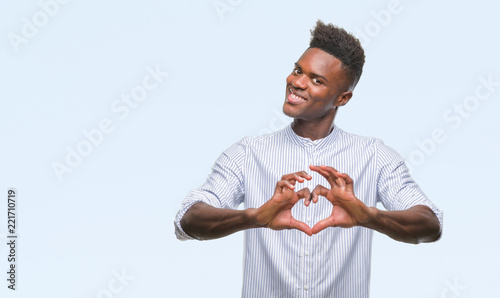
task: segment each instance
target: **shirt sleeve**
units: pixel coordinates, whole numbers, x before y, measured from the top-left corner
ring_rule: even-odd
[[[378,188],[378,199],[387,210],[405,210],[417,205],[424,205],[429,207],[434,212],[438,219],[442,231],[443,223],[443,213],[436,205],[431,202],[410,175],[404,160],[396,151],[380,142],[378,144],[377,159],[379,171]]]
[[[177,213],[174,221],[176,237],[180,240],[184,240],[195,239],[183,231],[180,222],[183,216],[192,205],[198,202],[203,202],[214,207],[219,208],[235,209],[243,202],[244,196],[244,182],[242,170],[243,166],[246,145],[250,138],[246,138],[238,142],[222,153],[216,161],[205,183],[198,188],[191,191],[182,202],[180,209]]]

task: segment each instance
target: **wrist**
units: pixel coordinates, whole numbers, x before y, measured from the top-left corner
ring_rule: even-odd
[[[380,214],[380,210],[375,207],[367,207],[367,215],[366,217],[359,225],[363,227],[373,229],[374,226],[378,219]]]
[[[257,208],[247,208],[249,209],[245,209],[245,214],[252,228],[256,228],[265,226],[263,223],[259,222],[259,213]]]

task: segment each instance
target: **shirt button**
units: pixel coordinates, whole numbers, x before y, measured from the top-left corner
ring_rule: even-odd
[[[309,254],[309,251],[305,251],[305,256],[309,256],[310,252]]]
[[[308,284],[307,286],[306,284],[304,287],[304,291],[305,289],[307,291],[309,288]]]

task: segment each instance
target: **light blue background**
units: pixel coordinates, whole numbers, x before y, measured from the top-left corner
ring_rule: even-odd
[[[415,246],[394,241],[383,235],[374,234],[371,297],[487,297],[499,295],[498,184],[500,86],[496,87],[464,117],[453,112],[454,105],[464,103],[481,85],[480,76],[500,83],[499,5],[492,1],[278,1],[71,1],[59,7],[34,36],[16,47],[9,41],[14,34],[22,35],[23,18],[30,20],[42,10],[38,1],[4,1],[0,2],[0,71],[2,95],[0,109],[0,235],[3,243],[7,232],[6,203],[8,186],[18,189],[18,291],[7,290],[6,273],[0,274],[1,297],[112,297],[167,297],[238,297],[242,287],[242,232],[215,241],[181,242],[174,237],[173,219],[183,197],[203,182],[218,154],[241,138],[281,128],[289,121],[280,114],[285,92],[285,78],[309,43],[310,31],[317,19],[332,22],[361,37],[367,56],[364,72],[350,103],[339,111],[336,124],[352,133],[380,138],[406,158],[413,157],[413,175],[428,196],[445,212],[445,229],[440,242]],[[74,149],[85,137],[81,131],[95,129],[104,118],[109,118],[115,127],[71,173],[64,173],[60,182],[52,168],[54,162],[65,163],[68,146]],[[141,84],[149,66],[170,74],[123,120],[112,109],[112,103]],[[418,145],[438,128],[444,136],[424,154]],[[0,246],[0,272],[7,272],[7,246]],[[115,273],[123,270],[132,277],[124,286],[114,281]],[[232,9],[219,14],[214,7],[223,2]],[[112,295],[108,288],[110,283],[121,289]]]

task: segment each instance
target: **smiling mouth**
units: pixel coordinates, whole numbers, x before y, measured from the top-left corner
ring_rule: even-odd
[[[290,92],[287,98],[287,102],[293,104],[298,104],[303,103],[307,101],[306,99],[296,94],[290,89],[289,90]]]

